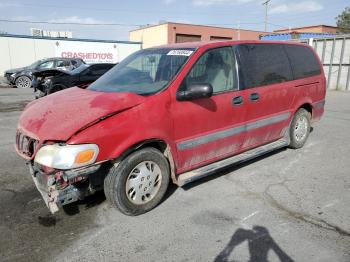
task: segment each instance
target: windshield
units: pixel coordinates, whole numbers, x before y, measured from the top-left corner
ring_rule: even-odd
[[[43,59],[41,60],[39,60],[35,62],[28,66],[29,69],[33,69],[37,67],[37,65],[38,65],[44,61],[46,60]]]
[[[90,66],[91,65],[85,64],[81,64],[80,66],[69,72],[72,74],[78,74],[82,72],[84,70]]]
[[[141,50],[131,55],[125,59],[119,64],[113,68],[92,84],[87,88],[90,90],[106,92],[130,92],[142,95],[148,95],[153,94],[165,88],[192,54],[195,49],[180,49],[158,48],[156,49],[149,49]]]

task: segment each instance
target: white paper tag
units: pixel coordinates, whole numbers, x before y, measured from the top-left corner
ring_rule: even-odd
[[[189,56],[194,52],[191,50],[172,50],[168,52],[167,55],[183,56]]]

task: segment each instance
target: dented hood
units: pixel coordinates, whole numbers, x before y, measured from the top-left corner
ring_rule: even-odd
[[[55,93],[34,101],[27,105],[20,117],[18,128],[24,133],[43,142],[49,140],[66,141],[78,131],[106,117],[128,109],[142,103],[145,98],[136,94],[130,93],[107,93],[88,90],[74,87]]]

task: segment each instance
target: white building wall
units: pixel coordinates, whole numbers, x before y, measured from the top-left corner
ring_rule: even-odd
[[[8,39],[4,38],[5,39],[0,39],[0,71],[2,74],[5,69],[6,68],[11,66],[11,61],[9,49]]]
[[[76,48],[77,43],[83,43],[82,45],[86,50],[86,46],[91,46],[91,51],[95,48],[100,51],[106,46],[108,46],[105,41],[85,41],[83,40],[79,41],[75,40],[71,41],[64,39],[38,39],[30,37],[2,36],[0,36],[0,76],[2,76],[6,70],[14,68],[27,66],[36,61],[43,58],[54,57],[56,56],[56,46],[57,42],[65,42],[68,46],[71,42]],[[129,42],[108,41],[108,43],[115,45],[117,49],[117,62],[119,62],[127,56],[136,51],[141,49],[141,44]]]
[[[9,50],[11,63],[11,67],[20,67],[31,64],[32,63],[36,60],[36,55],[34,51],[35,49],[34,41],[33,41],[29,39],[13,38],[9,38],[8,41]]]
[[[34,46],[35,60],[37,60],[50,57],[55,55],[55,43],[57,42],[50,40],[35,40],[34,42]]]
[[[119,61],[123,60],[125,58],[132,53],[133,53],[141,49],[141,45],[131,45],[119,44],[117,45],[118,55]]]

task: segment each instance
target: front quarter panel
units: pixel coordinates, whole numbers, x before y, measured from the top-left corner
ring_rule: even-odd
[[[74,135],[68,142],[70,144],[94,143],[99,146],[100,152],[96,161],[112,160],[117,158],[130,148],[139,143],[147,140],[156,139],[165,141],[170,147],[171,153],[176,163],[176,158],[172,136],[173,136],[173,125],[171,115],[169,111],[170,105],[169,92],[163,92],[152,96],[148,97],[144,103],[126,110],[99,122],[88,128]]]

